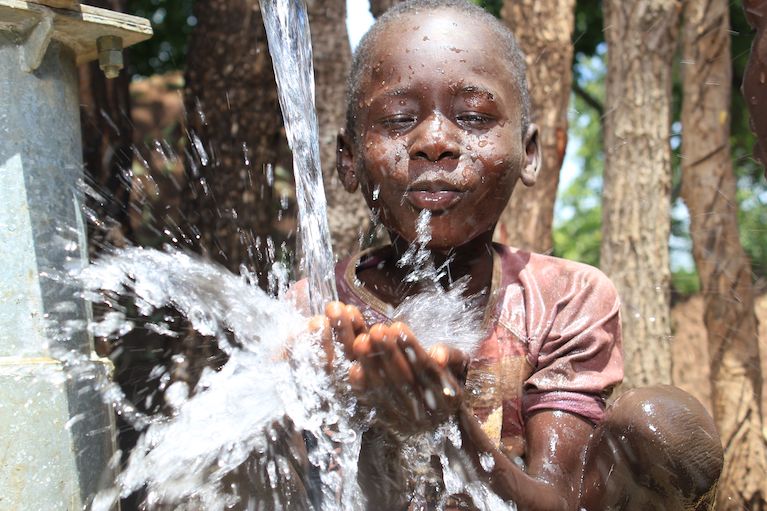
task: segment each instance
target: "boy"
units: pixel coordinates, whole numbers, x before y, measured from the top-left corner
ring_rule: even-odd
[[[524,61],[509,30],[473,4],[456,0],[416,0],[400,4],[380,18],[360,44],[352,69],[347,130],[338,137],[338,173],[349,193],[359,189],[390,235],[392,245],[353,256],[336,267],[340,300],[326,307],[326,324],[353,363],[349,378],[361,400],[376,409],[377,426],[364,435],[359,477],[371,509],[407,509],[412,503],[396,454],[398,441],[414,433],[431,430],[452,415],[462,433],[462,451],[478,476],[502,499],[515,502],[519,509],[691,509],[709,502],[723,459],[713,422],[698,403],[676,389],[665,387],[627,393],[605,412],[605,400],[622,378],[621,340],[618,298],[612,284],[597,270],[584,265],[492,244],[493,229],[518,179],[527,187],[535,183],[540,162],[537,127],[530,123]],[[479,295],[484,312],[485,337],[474,354],[439,345],[426,353],[405,324],[389,322],[388,312],[416,291],[397,262],[417,236],[416,221],[425,209],[430,213],[431,239],[427,246],[436,266],[446,265],[451,281],[468,276],[466,295]],[[456,495],[450,506],[472,506],[469,497]]]

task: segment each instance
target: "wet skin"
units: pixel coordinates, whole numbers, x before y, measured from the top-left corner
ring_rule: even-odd
[[[391,235],[392,243],[383,264],[358,273],[361,282],[382,300],[395,306],[415,290],[401,287],[405,271],[394,264],[416,237],[416,222],[421,210],[430,210],[432,239],[428,245],[437,266],[450,258],[451,278],[470,277],[469,295],[490,288],[493,231],[518,179],[528,186],[534,184],[540,160],[535,125],[522,133],[519,93],[491,31],[478,22],[452,10],[436,10],[425,16],[410,15],[379,35],[369,61],[373,67],[362,86],[356,138],[344,133],[339,136],[338,169],[340,178],[350,193],[360,189]],[[430,430],[450,416],[455,416],[463,435],[463,449],[479,474],[501,498],[514,501],[521,510],[579,509],[583,460],[594,426],[582,417],[562,411],[539,411],[526,419],[526,470],[519,468],[486,436],[463,398],[463,382],[469,356],[446,346],[437,346],[427,353],[404,324],[366,326],[357,308],[334,302],[327,307],[325,316],[314,319],[313,328],[324,331],[329,360],[332,364],[331,342],[342,343],[345,356],[353,361],[349,380],[362,401],[376,408],[379,427],[404,434]],[[489,452],[496,462],[490,471],[483,470],[478,457]]]

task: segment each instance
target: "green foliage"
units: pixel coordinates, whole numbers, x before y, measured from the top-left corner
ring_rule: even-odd
[[[500,11],[503,4],[503,0],[472,0],[472,2],[480,6],[497,17],[500,17]]]
[[[700,281],[697,272],[693,269],[680,268],[675,271],[672,271],[671,280],[671,284],[673,295],[676,297],[685,297],[693,295],[700,291]]]
[[[767,192],[763,184],[757,187],[753,185],[747,177],[743,177],[738,191],[740,234],[740,238],[746,252],[752,262],[752,270],[755,276],[763,278],[767,275]]]
[[[598,266],[600,254],[602,214],[601,199],[604,156],[602,149],[602,125],[597,111],[589,105],[581,96],[571,95],[571,108],[568,114],[570,126],[570,142],[565,170],[562,176],[563,183],[560,187],[553,231],[554,255],[579,261]],[[602,102],[604,97],[604,83],[605,69],[603,54],[589,57],[579,53],[575,58],[577,66],[582,76],[582,86],[585,92],[597,101]]]
[[[194,0],[129,0],[126,11],[130,14],[146,18],[151,21],[154,35],[150,40],[129,49],[128,72],[133,76],[149,76],[153,74],[159,74],[174,70],[184,69],[186,65],[186,49],[189,36],[193,28],[198,23],[192,12]]]
[[[602,30],[603,24],[603,13],[601,0],[577,0],[575,10],[575,23],[573,36],[574,54],[586,57],[597,55],[597,47],[604,44],[604,35]],[[578,77],[579,69],[576,63],[574,66],[574,76]]]

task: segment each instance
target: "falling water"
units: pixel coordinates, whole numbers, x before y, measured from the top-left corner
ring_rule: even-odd
[[[302,266],[308,282],[310,307],[314,314],[322,313],[325,304],[337,297],[335,286],[333,259],[326,210],[326,204],[319,158],[319,134],[315,103],[313,61],[307,11],[304,0],[259,0],[268,39],[269,50],[272,58],[287,138],[292,151],[298,209]]]

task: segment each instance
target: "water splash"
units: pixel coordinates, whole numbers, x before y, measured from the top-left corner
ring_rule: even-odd
[[[431,239],[431,231],[430,227],[431,213],[424,209],[419,215],[416,226],[417,237],[397,262],[397,266],[408,269],[409,273],[405,277],[404,281],[419,285],[419,292],[405,298],[392,314],[392,319],[407,323],[418,338],[420,343],[427,348],[439,343],[457,348],[466,353],[473,353],[485,333],[482,327],[482,308],[475,303],[482,297],[479,295],[467,297],[468,277],[455,281],[446,289],[440,282],[447,274],[449,260],[439,267],[435,266],[432,255],[427,246]]]
[[[354,416],[354,402],[345,383],[324,370],[323,351],[316,336],[305,331],[307,320],[288,299],[275,300],[247,279],[197,257],[174,250],[164,252],[129,247],[101,259],[78,274],[87,298],[95,303],[111,304],[114,296],[132,296],[142,317],[151,318],[156,310],[172,307],[180,312],[200,334],[214,337],[229,358],[220,370],[205,369],[194,388],[179,380],[167,386],[164,395],[167,413],[147,416],[135,411],[115,385],[102,382],[101,393],[142,434],[114,488],[103,491],[93,503],[94,510],[108,509],[115,499],[146,487],[148,505],[197,505],[210,510],[225,509],[242,497],[226,487],[227,478],[243,465],[250,466],[250,473],[267,473],[267,479],[252,480],[253,486],[271,489],[258,497],[283,504],[289,500],[289,478],[308,475],[290,473],[290,453],[274,450],[289,431],[303,432],[316,440],[304,459],[319,469],[323,509],[360,509],[362,504],[355,478],[360,436],[347,418]],[[133,325],[123,315],[111,314],[91,328],[118,335]],[[71,353],[64,355],[71,375],[89,364]],[[331,458],[336,468],[328,468]]]

